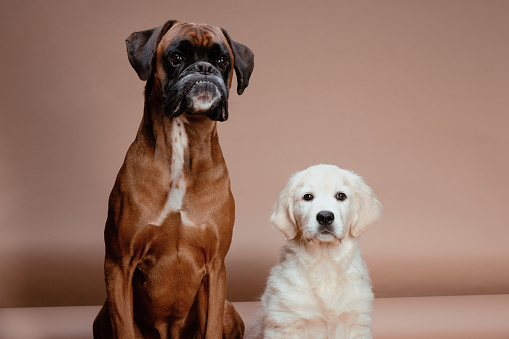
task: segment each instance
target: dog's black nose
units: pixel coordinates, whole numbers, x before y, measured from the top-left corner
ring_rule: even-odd
[[[200,73],[204,75],[214,74],[218,73],[217,72],[213,66],[213,65],[207,62],[196,62],[193,67],[194,71]]]
[[[332,212],[328,211],[320,211],[319,213],[318,211],[316,218],[319,224],[323,226],[331,225],[334,220],[334,215]]]

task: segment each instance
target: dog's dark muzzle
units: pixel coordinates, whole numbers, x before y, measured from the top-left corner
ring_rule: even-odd
[[[214,66],[207,62],[198,62],[191,65],[184,70],[176,83],[165,91],[164,98],[164,104],[165,114],[174,117],[184,113],[191,115],[207,115],[211,120],[222,121],[227,120],[228,116],[228,92],[220,73]]]

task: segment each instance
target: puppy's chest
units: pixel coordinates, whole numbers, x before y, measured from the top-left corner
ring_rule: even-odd
[[[314,294],[322,300],[323,300],[325,304],[335,304],[335,300],[343,293],[343,289],[340,283],[341,277],[338,275],[334,274],[330,271],[325,270],[321,272],[318,270],[310,274],[307,278],[309,282],[309,292]]]
[[[307,288],[307,294],[312,298],[316,299],[315,307],[333,314],[336,310],[341,309],[344,303],[348,298],[348,294],[352,293],[351,288],[352,287],[344,273],[339,271],[337,264],[332,262],[330,263],[324,263],[317,265],[310,270],[306,272],[305,276]]]

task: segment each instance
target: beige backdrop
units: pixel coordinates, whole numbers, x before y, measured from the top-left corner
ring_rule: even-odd
[[[210,23],[227,28],[232,38],[249,46],[256,55],[256,66],[249,86],[241,97],[232,92],[230,120],[220,124],[220,139],[231,176],[237,209],[235,235],[228,259],[229,297],[235,301],[251,300],[260,294],[268,271],[275,261],[284,238],[267,223],[272,206],[290,174],[315,163],[332,163],[362,174],[384,205],[383,218],[365,233],[361,247],[371,272],[376,296],[509,293],[509,155],[509,1],[195,1],[0,1],[0,6],[0,231],[0,306],[99,305],[105,297],[102,266],[104,252],[103,233],[109,191],[142,116],[143,84],[127,61],[124,40],[131,32],[157,26],[169,19]]]

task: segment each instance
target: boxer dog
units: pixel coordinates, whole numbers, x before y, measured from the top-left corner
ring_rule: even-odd
[[[107,221],[105,227],[105,259],[104,266],[107,295],[105,303],[94,322],[94,338],[243,338],[244,323],[230,302],[225,300],[226,288],[226,272],[224,260],[230,246],[234,221],[234,203],[227,169],[218,140],[217,122],[228,119],[228,96],[234,70],[237,78],[237,93],[241,95],[248,84],[254,65],[254,56],[249,48],[232,40],[225,30],[210,25],[169,21],[160,27],[131,34],[126,41],[129,60],[141,80],[146,80],[144,114],[135,139],[129,148],[110,195]]]

